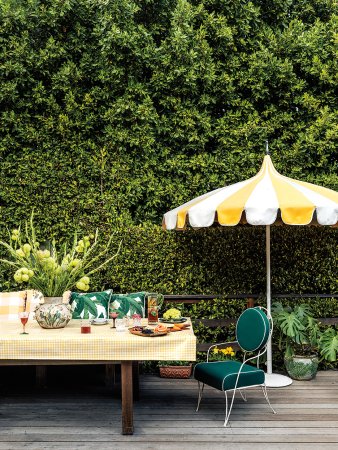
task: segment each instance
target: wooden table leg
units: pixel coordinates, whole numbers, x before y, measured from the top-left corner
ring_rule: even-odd
[[[47,366],[43,365],[37,365],[35,369],[36,373],[36,381],[35,379],[36,384],[36,388],[41,389],[43,389],[47,387]]]
[[[138,401],[139,399],[140,394],[139,389],[139,362],[137,361],[133,361],[132,365],[133,369],[133,400]]]
[[[121,361],[121,379],[122,401],[122,434],[127,435],[133,435],[133,380],[132,361]]]

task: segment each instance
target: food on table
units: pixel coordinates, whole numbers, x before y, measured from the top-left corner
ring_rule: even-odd
[[[186,323],[187,324],[178,323],[180,324],[174,324],[174,325],[171,329],[170,327],[170,331],[174,332],[179,331],[188,330],[190,328],[190,324]]]
[[[166,320],[173,319],[180,319],[181,317],[181,313],[178,309],[174,308],[171,308],[163,314],[163,318]]]
[[[154,331],[150,329],[146,328],[145,327],[142,331],[142,334],[154,334]]]
[[[186,323],[178,323],[173,326],[175,326],[181,329],[184,329],[189,327],[190,325]]]
[[[156,326],[154,330],[156,333],[161,332],[167,332],[168,330],[166,326],[161,324],[160,324]]]

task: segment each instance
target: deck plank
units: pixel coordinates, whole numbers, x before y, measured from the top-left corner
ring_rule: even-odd
[[[121,436],[121,399],[117,388],[112,391],[107,388],[90,389],[80,392],[51,388],[40,391],[27,387],[12,389],[3,388],[0,397],[0,450],[43,449],[73,450],[104,449],[152,449],[156,450],[181,449],[184,442],[184,449],[224,449],[224,444],[231,444],[231,448],[238,450],[251,450],[256,447],[262,450],[309,450],[323,448],[330,450],[338,448],[338,371],[319,372],[316,379],[308,382],[295,382],[289,387],[269,390],[270,401],[277,411],[276,415],[272,414],[259,389],[247,391],[248,403],[243,402],[240,397],[236,399],[229,426],[224,429],[224,396],[214,389],[206,388],[199,413],[195,413],[196,399],[196,383],[193,379],[183,380],[162,379],[156,376],[146,375],[141,377],[140,401],[134,403],[134,436]]]

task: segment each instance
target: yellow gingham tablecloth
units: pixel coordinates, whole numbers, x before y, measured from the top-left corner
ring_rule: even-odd
[[[21,335],[22,328],[20,322],[0,321],[0,365],[2,360],[65,360],[112,361],[133,360],[137,361],[148,360],[173,360],[196,361],[196,338],[193,332],[192,327],[188,330],[170,333],[164,336],[156,337],[145,337],[133,335],[127,330],[122,332],[110,328],[111,324],[103,325],[91,325],[91,334],[81,334],[80,330],[81,320],[71,320],[65,328],[57,329],[43,329],[34,320],[30,320],[25,328],[29,335]]]

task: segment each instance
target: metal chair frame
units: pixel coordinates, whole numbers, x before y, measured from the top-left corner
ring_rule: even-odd
[[[259,350],[258,354],[255,355],[249,358],[245,358],[248,352],[243,349],[244,351],[243,361],[238,372],[234,388],[223,391],[225,395],[226,405],[224,427],[227,426],[232,409],[236,392],[238,390],[243,400],[243,401],[247,401],[246,397],[246,393],[242,392],[242,390],[251,388],[256,387],[261,387],[264,396],[270,408],[275,415],[276,413],[271,404],[268,396],[265,382],[262,384],[253,385],[237,388],[238,383],[240,375],[242,371],[244,365],[248,362],[252,360],[257,359],[257,368],[259,368],[259,360],[262,355],[267,352],[267,347],[268,343],[271,338],[273,330],[273,323],[272,318],[266,308],[260,306],[259,308],[265,311],[265,313],[269,321],[270,326],[269,337],[265,345]],[[198,413],[204,389],[204,383],[198,382],[198,401],[196,411]],[[230,341],[228,342],[214,344],[210,346],[207,352],[207,362],[209,362],[209,358],[210,350],[214,347],[222,345],[237,344],[239,345],[237,341]],[[232,390],[233,392],[231,401],[229,409],[228,401],[228,397],[227,392],[231,392]]]

